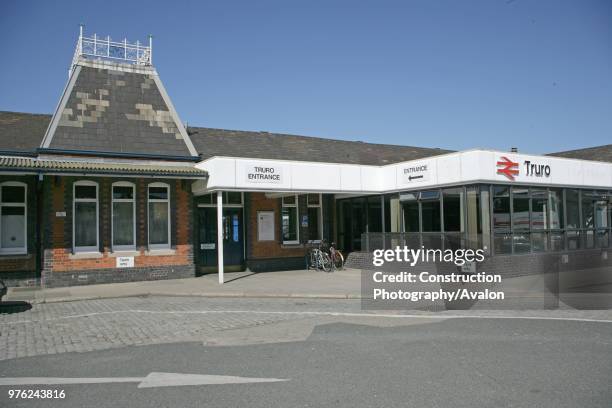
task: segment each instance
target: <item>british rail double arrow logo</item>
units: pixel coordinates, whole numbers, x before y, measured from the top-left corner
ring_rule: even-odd
[[[511,161],[511,160],[504,156],[502,156],[500,161],[497,161],[497,173],[505,175],[509,180],[515,180],[515,176],[519,175],[519,171],[518,169],[519,163]]]

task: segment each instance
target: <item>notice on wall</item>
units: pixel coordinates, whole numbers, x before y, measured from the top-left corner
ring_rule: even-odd
[[[123,268],[134,267],[134,258],[133,256],[131,257],[117,257],[116,260],[116,267],[119,268]]]
[[[283,172],[281,167],[262,164],[263,165],[250,165],[245,167],[245,178],[246,182],[251,183],[272,183],[279,184],[283,182]]]
[[[429,164],[421,163],[423,164],[414,164],[407,166],[402,169],[402,180],[404,184],[409,184],[421,182],[429,180],[430,172]]]
[[[274,241],[275,237],[275,233],[274,211],[260,211],[257,213],[258,231],[258,241]]]

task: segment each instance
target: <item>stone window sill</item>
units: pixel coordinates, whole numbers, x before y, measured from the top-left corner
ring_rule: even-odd
[[[134,250],[122,250],[120,251],[116,251],[109,253],[109,257],[132,257],[141,256],[140,251]]]
[[[145,251],[145,256],[168,256],[177,254],[175,249],[151,249],[153,250],[149,250]]]
[[[2,260],[21,259],[29,259],[33,256],[31,254],[21,253],[0,253],[0,259]]]
[[[281,243],[281,248],[286,249],[298,248],[302,248],[304,247],[303,244],[299,243],[283,243],[282,245]]]
[[[100,252],[77,252],[75,253],[69,254],[69,259],[93,259],[102,258],[103,254]]]

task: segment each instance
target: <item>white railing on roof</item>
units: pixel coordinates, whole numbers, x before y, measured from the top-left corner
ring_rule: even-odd
[[[152,36],[149,34],[149,42],[148,46],[142,44],[138,41],[131,43],[125,39],[121,42],[113,41],[109,37],[101,38],[94,34],[92,38],[83,36],[83,24],[80,28],[79,37],[73,58],[72,67],[76,64],[81,57],[99,59],[115,60],[121,62],[142,65],[152,65]]]

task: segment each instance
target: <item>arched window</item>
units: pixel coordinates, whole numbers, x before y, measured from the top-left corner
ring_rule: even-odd
[[[152,183],[148,185],[148,241],[149,249],[165,249],[170,248],[170,233],[171,229],[170,212],[170,185],[163,183]]]
[[[91,181],[78,181],[73,184],[73,246],[74,252],[86,252],[99,251],[99,243],[98,190],[98,183]]]
[[[19,182],[5,182],[0,185],[0,254],[23,254],[27,253],[27,184]]]
[[[113,251],[130,250],[135,250],[136,246],[136,225],[135,221],[136,217],[135,192],[135,185],[131,182],[113,182],[112,189],[112,245]]]

